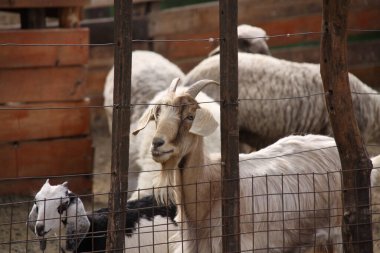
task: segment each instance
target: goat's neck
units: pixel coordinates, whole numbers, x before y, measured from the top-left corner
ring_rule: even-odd
[[[208,164],[212,163],[208,155],[204,153],[203,146],[203,141],[201,138],[197,145],[195,145],[190,153],[185,158],[184,156],[178,165],[178,169],[175,171],[176,175],[176,180],[180,186],[176,189],[178,193],[176,195],[176,203],[180,205],[180,213],[185,216],[180,218],[187,223],[190,227],[197,228],[205,227],[201,224],[207,223],[206,227],[209,227],[209,217],[215,196],[219,183],[218,181],[219,175],[216,170],[215,166]]]

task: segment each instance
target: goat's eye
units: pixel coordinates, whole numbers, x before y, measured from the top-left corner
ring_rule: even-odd
[[[58,213],[61,214],[66,210],[67,210],[68,206],[68,202],[63,202],[65,203],[60,204],[57,209]]]
[[[37,213],[38,211],[37,201],[34,201],[34,204],[36,208]]]
[[[158,107],[155,112],[155,115],[154,116],[156,120],[159,118],[160,114],[161,111],[159,107]]]
[[[194,116],[192,115],[190,115],[186,117],[186,120],[193,121],[194,120]]]

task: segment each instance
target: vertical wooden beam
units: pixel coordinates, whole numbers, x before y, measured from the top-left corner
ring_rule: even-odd
[[[112,128],[112,159],[111,168],[112,172],[111,187],[111,192],[109,202],[109,211],[110,209],[108,225],[107,248],[107,252],[123,252],[125,233],[125,211],[127,195],[128,183],[129,145],[130,119],[131,74],[131,70],[132,64],[131,60],[132,54],[132,0],[114,0],[115,18],[115,43],[114,66],[114,104]]]
[[[372,231],[371,224],[369,191],[370,183],[370,174],[372,166],[362,139],[360,133],[354,114],[348,77],[347,64],[347,17],[350,0],[345,0],[335,1],[323,0],[323,34],[321,40],[321,73],[326,94],[326,103],[339,153],[343,172],[343,196],[344,214],[342,231],[343,233],[344,248],[345,252],[365,253],[369,253],[373,252],[372,245]]]
[[[73,28],[78,27],[80,26],[80,22],[82,19],[83,13],[82,15],[83,9],[82,7],[65,7],[67,8],[62,8],[58,9],[59,26],[62,28]]]
[[[240,209],[239,166],[239,139],[238,116],[238,69],[237,46],[237,14],[238,10],[237,1],[225,0],[219,0],[220,35],[221,39],[220,44],[220,73],[221,87],[220,96],[222,101],[221,106],[221,115],[222,177],[222,199],[223,248],[223,252],[240,252]]]
[[[20,11],[21,21],[21,28],[24,29],[28,29],[45,28],[46,26],[46,16],[45,9],[43,8],[31,8],[27,9],[23,9]]]

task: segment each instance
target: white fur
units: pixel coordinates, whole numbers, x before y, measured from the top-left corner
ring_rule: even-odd
[[[135,139],[134,143],[139,143],[139,151],[137,163],[141,169],[138,179],[137,187],[137,191],[133,192],[130,199],[136,199],[153,194],[153,187],[158,185],[157,179],[158,180],[161,169],[161,165],[153,160],[151,152],[151,144],[153,136],[155,133],[155,121],[150,121],[143,131],[136,136],[132,135],[131,138]],[[220,123],[220,105],[204,93],[200,92],[196,98],[202,108],[205,108],[209,110],[218,124]],[[213,133],[205,138],[205,150],[210,153],[220,152],[221,147],[220,136],[220,128],[218,127]],[[161,91],[148,103],[153,104],[157,104],[167,93],[167,91]],[[184,93],[187,89],[183,87],[177,87],[177,93]],[[146,112],[150,110],[153,106],[153,105],[146,109]]]
[[[243,251],[268,252],[305,252],[315,247],[323,251],[331,244],[335,252],[342,252],[341,217],[342,213],[341,184],[341,165],[334,138],[318,135],[307,135],[305,136],[291,136],[281,139],[269,147],[256,152],[239,156],[240,194],[241,247]],[[181,118],[185,117],[179,109],[176,116],[174,107],[165,105],[160,107],[160,113],[156,123],[156,134],[151,134],[152,139],[157,138],[165,140],[164,144],[154,148],[153,151],[157,154],[154,159],[162,164],[162,169],[157,182],[158,199],[166,201],[168,196],[179,207],[176,219],[182,226],[182,233],[177,233],[172,241],[178,241],[174,252],[221,252],[221,179],[220,154],[210,155],[203,147],[203,137],[189,133],[178,135],[181,124],[186,124]],[[171,95],[163,98],[160,102],[171,105],[175,100],[176,96]],[[169,127],[175,131],[163,131]],[[376,158],[372,162],[377,163],[380,158]],[[183,96],[183,90],[176,95]],[[377,177],[372,175],[372,182]],[[170,149],[173,153],[166,153]]]
[[[154,52],[137,50],[132,52],[131,88],[131,104],[142,103],[148,103],[157,93],[166,89],[174,78],[184,76],[183,72],[174,64],[162,56]],[[137,186],[138,173],[141,169],[136,162],[138,158],[139,148],[139,140],[130,135],[130,141],[129,164],[129,190],[135,190]],[[103,93],[105,106],[113,105],[114,79],[114,68],[112,68],[107,76]],[[135,105],[131,111],[131,128],[133,128],[133,122],[136,122],[146,108],[148,107],[144,105]],[[106,107],[105,109],[110,133],[112,132],[112,123],[113,107]]]
[[[268,55],[270,55],[270,51],[268,46],[266,42],[268,40],[267,36],[266,31],[261,28],[253,26],[246,24],[242,24],[237,27],[238,39],[238,52],[254,53]],[[209,56],[215,55],[220,53],[220,48],[219,46],[209,53]]]
[[[307,133],[332,135],[329,117],[325,105],[325,99],[319,64],[299,63],[279,59],[266,55],[243,53],[238,53],[239,87],[239,109],[239,128],[251,134],[251,145],[258,149],[265,147],[283,137],[296,133]],[[349,74],[350,87],[352,92],[365,93],[374,93],[375,95],[363,95],[353,94],[352,97],[355,115],[364,140],[368,143],[380,143],[380,97],[376,91],[365,84],[353,75]],[[191,70],[184,79],[184,86],[188,86],[199,80],[204,79],[220,80],[220,61],[219,54],[204,60]],[[212,98],[219,100],[219,89],[209,87],[203,90]],[[303,97],[307,97],[295,99],[261,100],[259,99]]]
[[[40,224],[44,224],[46,233],[43,237],[47,238],[53,234],[61,236],[61,243],[71,239],[76,247],[69,249],[65,246],[60,246],[68,252],[74,251],[81,241],[77,239],[76,243],[75,239],[79,237],[74,234],[82,234],[82,239],[86,237],[90,224],[83,204],[79,197],[76,197],[76,203],[71,206],[61,216],[57,210],[58,206],[68,200],[67,193],[68,190],[66,184],[58,185],[50,185],[48,180],[42,187],[35,197],[36,202],[29,215],[28,222],[28,226],[36,233],[35,227]],[[169,245],[168,243],[169,237],[173,235],[178,228],[167,218],[159,216],[155,216],[151,221],[141,217],[139,225],[131,237],[125,236],[125,244],[126,252],[131,253],[152,253],[150,252],[164,253],[168,252]],[[67,218],[67,226],[60,221]],[[66,232],[60,232],[66,227]],[[66,233],[70,230],[71,235]],[[92,221],[96,223],[97,219]],[[39,237],[41,241],[43,238]]]

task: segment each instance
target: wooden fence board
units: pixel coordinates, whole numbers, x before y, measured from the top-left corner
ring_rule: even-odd
[[[15,144],[0,144],[0,154],[11,154],[7,156],[1,156],[2,163],[11,166],[9,167],[2,166],[1,178],[5,178],[4,171],[16,171],[19,178],[20,177],[29,177],[67,175],[81,173],[91,173],[93,160],[93,151],[91,139],[86,137],[77,138],[58,139],[42,141],[22,142]]]
[[[288,1],[263,1],[239,0],[239,19],[238,23],[247,23],[260,26],[267,29],[268,34],[275,34],[279,31],[282,33],[288,33],[293,31],[280,30],[276,29],[276,25],[285,25],[293,30],[310,31],[302,28],[313,28],[313,30],[320,31],[321,17],[321,3],[314,0],[308,0],[302,1],[298,0]],[[172,34],[190,33],[195,31],[201,33],[219,30],[217,19],[218,7],[217,3],[211,2],[206,4],[189,6],[152,13],[149,28],[149,32],[152,37]],[[373,7],[380,7],[379,1],[372,1],[365,3],[358,1],[353,1],[349,19],[349,27],[379,27],[378,22],[373,22],[379,15],[380,8]],[[186,22],[173,22],[173,20],[186,20]]]
[[[88,108],[82,108],[78,109],[41,110],[20,110],[0,111],[0,142],[7,142],[29,140],[53,138],[71,136],[85,135],[89,133],[90,127],[90,113]],[[85,106],[89,104],[85,102],[73,102],[71,103],[59,103],[33,104],[33,106],[23,105],[19,105],[16,107],[66,107]]]
[[[0,0],[0,8],[27,8],[46,7],[50,7],[48,8],[57,7],[64,7],[79,6],[83,6],[90,3],[90,0],[56,0],[52,1],[40,0]]]
[[[364,64],[380,64],[380,39],[375,40],[353,42],[349,43],[347,51],[348,57],[348,65],[352,66]],[[278,49],[271,49],[273,56],[278,58],[290,60],[298,62],[310,62],[319,63],[320,51],[319,44],[314,44],[316,45],[293,47],[289,47]]]
[[[87,46],[2,46],[0,49],[0,68],[13,68],[30,67],[53,66],[82,65],[87,63],[89,51]],[[49,29],[27,30],[4,30],[0,31],[0,43],[11,43],[34,44],[89,44],[89,30],[85,28],[81,28],[79,29]]]
[[[13,102],[59,101],[78,100],[84,98],[85,90],[87,68],[80,66],[76,67],[36,68],[14,69],[0,69],[0,103]]]
[[[36,193],[42,186],[45,183],[46,179],[29,179],[27,180],[1,181],[0,182],[0,195],[14,195],[14,194],[34,197]],[[93,183],[91,177],[79,176],[77,177],[64,177],[57,179],[50,179],[50,183],[54,185],[64,183],[62,182],[68,181],[69,183],[70,190],[77,194],[92,194],[92,187]]]

